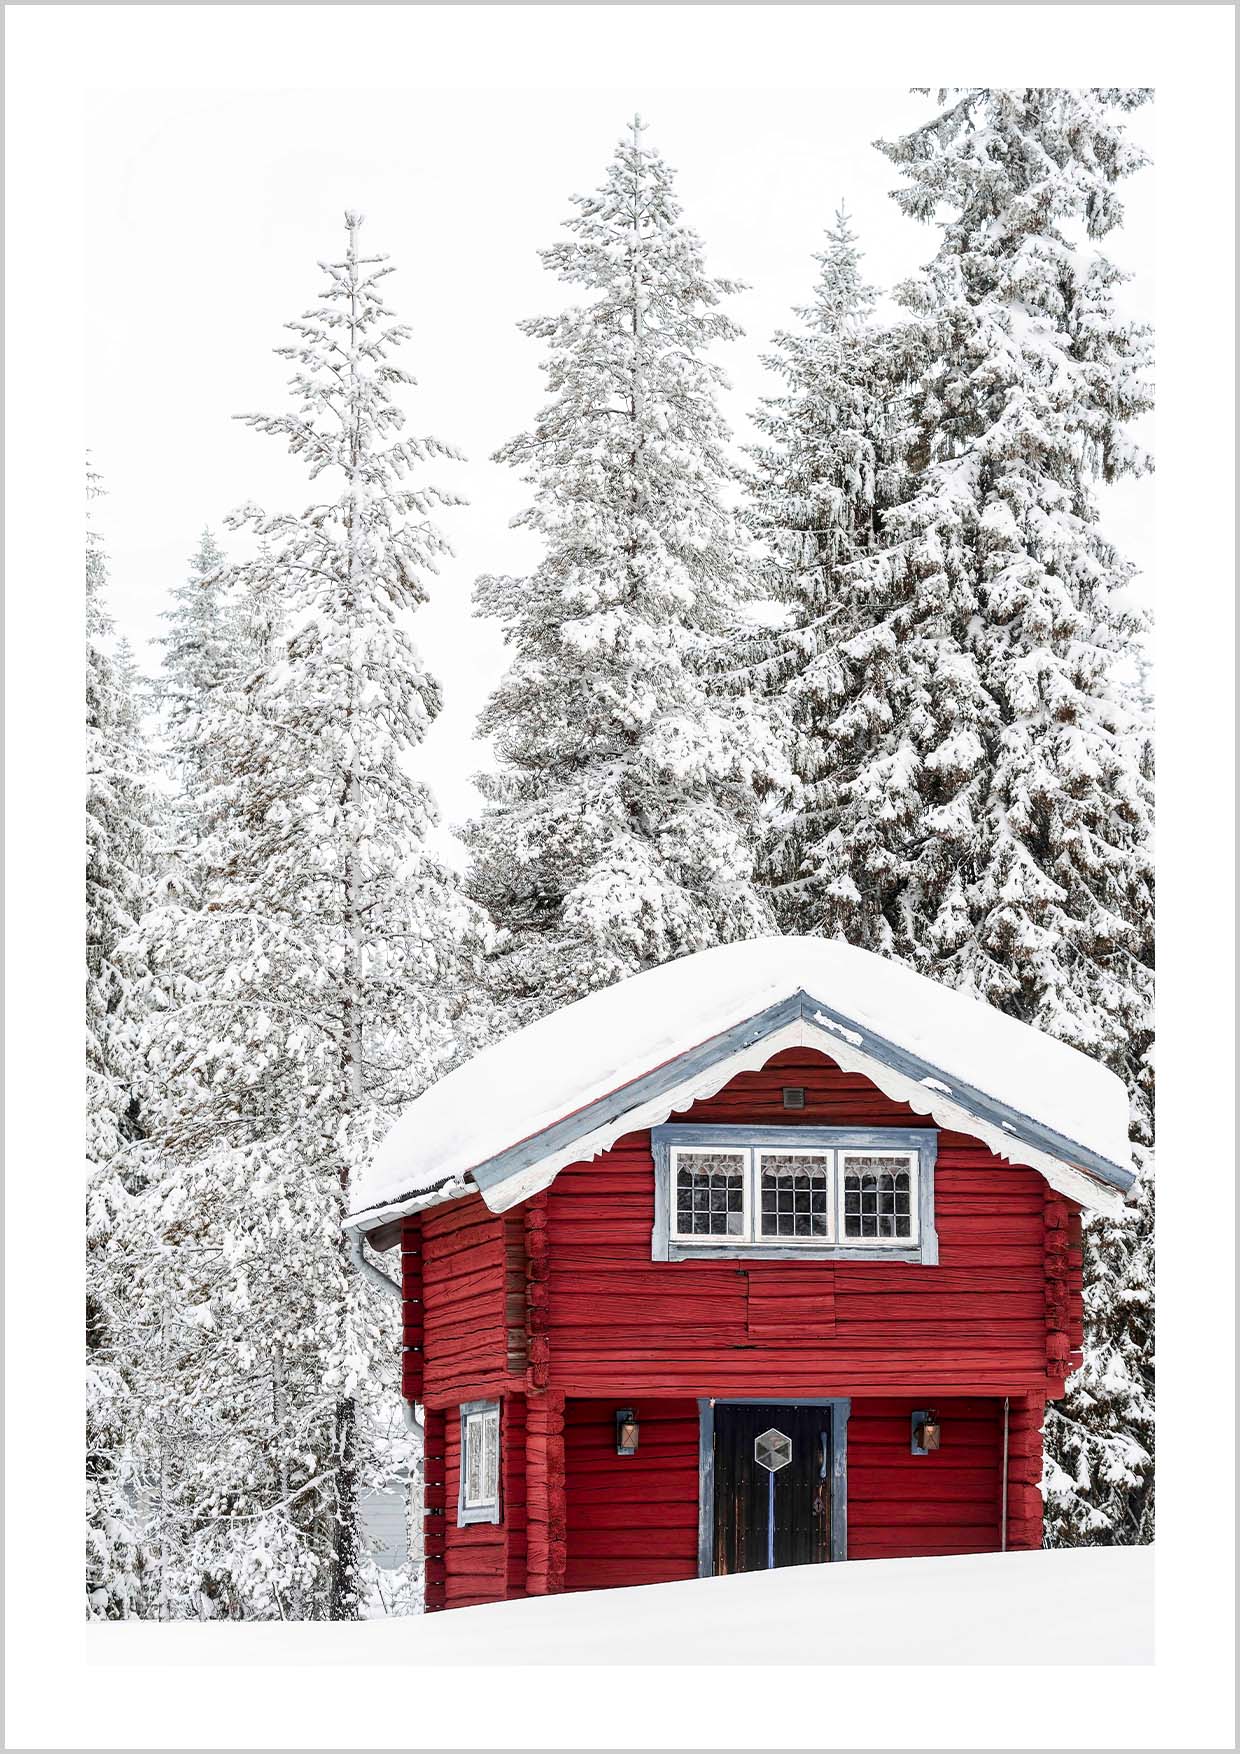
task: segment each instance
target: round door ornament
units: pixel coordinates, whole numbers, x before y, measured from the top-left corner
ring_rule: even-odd
[[[771,1427],[756,1438],[754,1448],[754,1458],[757,1464],[772,1474],[790,1464],[792,1457],[792,1445],[790,1437]]]

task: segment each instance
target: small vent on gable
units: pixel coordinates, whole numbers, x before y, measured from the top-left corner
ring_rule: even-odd
[[[801,1087],[783,1087],[782,1092],[782,1100],[784,1109],[803,1109],[805,1105],[805,1089]]]

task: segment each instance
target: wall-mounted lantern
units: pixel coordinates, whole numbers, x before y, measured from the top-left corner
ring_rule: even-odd
[[[939,1450],[941,1443],[941,1428],[937,1413],[932,1410],[915,1411],[911,1416],[911,1452],[915,1455],[923,1455]]]
[[[631,1456],[637,1453],[639,1442],[639,1424],[633,1409],[620,1409],[615,1412],[615,1445],[617,1456]]]

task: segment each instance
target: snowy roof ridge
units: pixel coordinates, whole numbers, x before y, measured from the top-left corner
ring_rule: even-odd
[[[948,1129],[968,1132],[1009,1161],[1028,1164],[1081,1204],[1114,1210],[1131,1181],[1127,1091],[1115,1075],[1074,1048],[903,966],[836,940],[776,937],[717,947],[639,974],[554,1012],[484,1050],[423,1093],[394,1124],[360,1178],[348,1226],[368,1232],[476,1184],[493,1210],[504,1210],[548,1184],[565,1164],[595,1155],[624,1133],[660,1121],[789,1045],[812,1045]]]

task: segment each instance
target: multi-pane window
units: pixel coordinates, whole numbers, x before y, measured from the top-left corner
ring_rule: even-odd
[[[908,1157],[885,1154],[861,1154],[841,1153],[844,1208],[844,1236],[849,1239],[868,1240],[909,1240],[912,1235],[912,1172]]]
[[[496,1402],[471,1402],[461,1406],[461,1449],[460,1462],[459,1523],[499,1521],[500,1443],[500,1404]]]
[[[792,1237],[826,1240],[831,1234],[830,1155],[824,1152],[760,1151],[756,1153],[760,1206],[760,1234],[764,1237]]]
[[[658,1180],[654,1258],[685,1258],[699,1252],[777,1256],[788,1252],[858,1257],[888,1251],[906,1260],[932,1261],[938,1257],[932,1214],[932,1174],[937,1134],[930,1130],[869,1131],[811,1127],[695,1127],[671,1125],[652,1129]]]
[[[747,1227],[747,1204],[746,1193],[748,1154],[740,1151],[726,1151],[683,1149],[675,1153],[675,1229],[678,1237],[728,1238],[745,1236]]]

